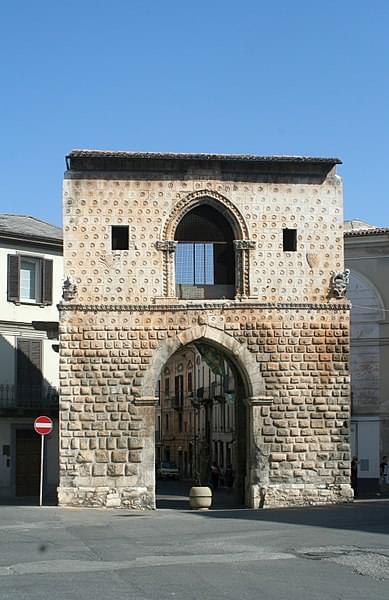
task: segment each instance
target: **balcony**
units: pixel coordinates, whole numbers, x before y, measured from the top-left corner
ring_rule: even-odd
[[[19,414],[25,412],[29,414],[37,412],[42,412],[43,410],[57,415],[59,408],[59,397],[57,389],[48,385],[36,385],[18,384],[14,385],[8,384],[0,384],[0,413],[15,413]]]

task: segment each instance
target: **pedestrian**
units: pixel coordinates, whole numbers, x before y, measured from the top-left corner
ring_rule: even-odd
[[[377,495],[382,495],[380,494],[384,491],[385,487],[389,482],[389,467],[388,456],[384,455],[386,456],[383,456],[382,461],[380,464],[380,468],[379,485]]]
[[[220,474],[220,470],[216,462],[214,460],[211,465],[211,483],[214,490],[218,489],[219,484]]]
[[[228,488],[232,488],[233,484],[233,478],[234,478],[232,466],[231,464],[228,464],[225,470],[225,475],[224,480],[225,478],[225,484]]]
[[[358,467],[359,461],[357,456],[352,457],[351,466],[351,486],[353,489],[354,493],[354,497],[356,497],[358,493]]]

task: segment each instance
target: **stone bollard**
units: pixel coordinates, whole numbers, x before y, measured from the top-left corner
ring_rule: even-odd
[[[190,489],[189,496],[189,504],[191,509],[198,510],[208,510],[211,505],[212,501],[212,492],[210,488],[206,486],[195,486]]]

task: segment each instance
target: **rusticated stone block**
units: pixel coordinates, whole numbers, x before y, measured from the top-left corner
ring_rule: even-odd
[[[77,457],[77,459],[76,459],[78,463],[90,463],[93,461],[94,457],[94,453],[90,451],[86,450],[81,450],[83,451],[78,452]]]
[[[118,477],[123,475],[124,473],[124,464],[120,463],[114,463],[116,464],[111,463],[107,465],[107,476],[112,477]]]
[[[140,463],[142,460],[142,451],[132,450],[129,453],[129,458],[128,456],[129,462],[136,463]]]
[[[107,474],[107,465],[105,464],[94,464],[92,467],[92,475],[96,477],[105,477]]]
[[[109,461],[109,453],[105,450],[96,450],[95,455],[95,459],[97,463],[108,463]]]
[[[112,462],[116,463],[127,462],[127,460],[128,454],[126,450],[114,450],[116,451],[112,451],[111,458]]]
[[[274,452],[271,454],[271,458],[272,462],[276,463],[277,462],[282,462],[286,460],[286,454],[284,453],[278,453]]]
[[[125,475],[128,476],[136,476],[138,472],[138,467],[134,464],[126,464],[125,467]]]
[[[131,450],[135,450],[142,449],[144,446],[144,441],[142,438],[130,437],[128,440],[128,449]]]

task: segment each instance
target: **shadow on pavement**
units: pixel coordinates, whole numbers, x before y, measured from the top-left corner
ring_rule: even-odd
[[[28,507],[35,506],[39,506],[39,497],[33,496],[27,496],[25,497],[0,497],[0,506],[24,506]],[[43,497],[43,506],[57,506],[58,502],[57,503],[57,498],[51,497],[47,497],[49,498]]]
[[[376,533],[389,534],[389,500],[380,500],[378,501],[358,501],[346,504],[309,507],[300,507],[279,509],[275,508],[253,510],[249,509],[212,510],[205,512],[196,512],[195,514],[202,518],[223,519],[235,519],[311,526],[317,527],[343,529]]]
[[[189,504],[189,493],[191,482],[181,481],[175,482],[163,481],[157,483],[157,509],[167,509],[189,511],[194,515],[204,519],[235,519],[262,522],[282,523],[327,528],[362,531],[376,533],[389,534],[389,499],[384,498],[370,499],[358,499],[354,502],[345,504],[307,507],[279,508],[273,508],[253,510],[240,506],[230,489],[222,488],[215,492],[211,509],[207,511],[190,511]]]

